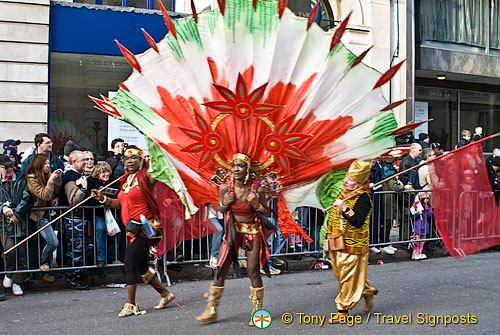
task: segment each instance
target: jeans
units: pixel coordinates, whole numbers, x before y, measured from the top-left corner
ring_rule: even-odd
[[[210,240],[211,244],[211,256],[218,258],[221,244],[223,235],[224,235],[224,231],[223,227],[217,218],[211,218],[210,220],[217,229],[218,233],[213,233]]]
[[[271,256],[268,261],[270,267],[271,265],[272,267],[272,261],[277,258],[276,255],[280,253],[281,250],[286,242],[286,240],[283,240],[280,231],[277,218],[275,217],[270,217],[269,219],[273,224],[275,228],[275,231],[270,236],[268,239],[268,243],[270,247]]]
[[[50,225],[43,229],[40,233],[46,242],[45,246],[41,253],[40,264],[51,264],[51,259],[52,253],[59,247],[59,242],[57,238],[51,225]],[[42,218],[37,224],[37,228],[39,229],[51,222],[47,218]]]
[[[320,246],[319,239],[321,226],[323,222],[324,216],[320,210],[308,207],[298,207],[298,223],[304,230],[309,237],[313,240],[306,248],[309,251],[321,251]]]
[[[107,235],[107,231],[105,221],[103,217],[95,216],[95,230],[97,253],[97,262],[106,262],[106,249]]]

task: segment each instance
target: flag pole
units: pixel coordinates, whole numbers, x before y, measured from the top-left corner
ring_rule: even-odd
[[[428,163],[429,162],[422,162],[418,164],[405,170],[401,171],[382,180],[372,185],[374,186],[371,187],[375,187],[387,181],[397,177],[412,170],[420,167]],[[364,186],[362,186],[358,188],[351,192],[352,194],[344,199],[342,200],[348,200],[352,198],[357,194],[353,193],[364,188]],[[332,203],[332,205],[323,210],[323,212],[325,212],[331,209],[334,205]]]
[[[10,248],[4,252],[4,255],[6,255],[13,250],[33,237],[52,224],[66,215],[92,198],[92,196],[89,196],[83,200],[79,203],[75,205],[42,227],[27,237]],[[108,188],[117,181],[121,180],[120,179],[119,177],[102,188],[99,190],[101,191]]]
[[[429,163],[442,158],[456,152],[456,151],[461,150],[469,146],[475,145],[487,140],[500,136],[500,132],[499,132],[483,138],[478,141],[473,142],[463,147],[455,149],[447,153],[437,157],[431,158],[427,162],[422,162],[414,166],[390,176],[376,183],[371,187],[377,186],[402,174],[409,172],[409,171],[422,166]],[[342,200],[349,200],[355,196],[354,192],[355,192],[363,188],[363,186],[351,192],[353,194]],[[333,204],[322,211],[325,212],[329,210],[335,206]]]

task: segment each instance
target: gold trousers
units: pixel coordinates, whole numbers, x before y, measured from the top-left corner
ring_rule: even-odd
[[[368,252],[362,255],[353,255],[338,251],[329,251],[329,255],[333,265],[333,272],[339,283],[339,293],[335,300],[336,304],[338,310],[349,310],[353,309],[362,297],[373,289],[367,279]]]

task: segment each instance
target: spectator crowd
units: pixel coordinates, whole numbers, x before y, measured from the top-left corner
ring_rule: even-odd
[[[41,228],[40,234],[0,259],[0,271],[10,272],[3,277],[2,285],[16,296],[23,295],[22,285],[35,279],[53,283],[57,277],[64,276],[68,284],[75,289],[89,289],[84,279],[84,267],[94,268],[98,276],[105,278],[107,264],[122,264],[127,238],[118,212],[114,217],[122,231],[115,237],[108,236],[104,206],[93,198],[66,214],[62,220],[50,223],[59,214],[89,198],[92,190],[99,189],[126,173],[123,155],[126,145],[124,140],[117,138],[111,142],[112,154],[104,161],[97,161],[95,153],[83,150],[72,139],[66,143],[62,156],[58,157],[53,151],[53,142],[50,134],[40,133],[34,137],[35,149],[21,161],[22,154],[18,149],[22,141],[9,139],[3,142],[3,153],[0,157],[0,211],[0,252],[6,250]],[[393,254],[397,251],[390,239],[391,230],[399,228],[399,241],[415,241],[407,244],[412,249],[411,258],[417,260],[426,258],[423,248],[425,238],[437,235],[432,220],[432,177],[426,164],[384,182],[399,171],[406,170],[443,153],[443,147],[437,142],[431,143],[428,134],[421,133],[416,140],[409,133],[396,139],[398,144],[406,147],[406,151],[397,149],[372,162],[370,181],[375,184],[384,181],[373,189],[372,198],[374,206],[370,231],[371,252]],[[298,223],[315,242],[307,243],[298,235],[281,236],[277,222],[276,213],[271,213],[271,220],[277,229],[269,239],[272,256],[269,261],[271,274],[276,275],[286,266],[286,261],[277,257],[285,248],[287,252],[310,252],[320,257],[319,229],[323,221],[323,213],[312,208],[299,207],[297,217]],[[209,206],[209,217],[219,232],[208,237],[207,247],[200,250],[209,261],[207,266],[215,269],[224,229],[224,217]],[[500,188],[500,151],[496,147],[492,156],[485,161],[492,189],[497,192]],[[456,147],[461,147],[482,138],[482,127],[476,127],[474,134],[464,129]],[[414,213],[408,211],[416,199],[422,203],[422,211]],[[114,197],[120,184],[116,182],[107,196]],[[0,300],[6,299],[0,290]],[[52,271],[53,267],[65,270]],[[275,204],[277,199],[270,199]]]

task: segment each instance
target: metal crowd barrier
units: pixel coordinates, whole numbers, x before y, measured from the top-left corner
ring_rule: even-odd
[[[97,250],[96,217],[100,215],[104,207],[92,207],[84,206],[73,212],[65,218],[59,220],[53,224],[59,243],[51,265],[51,271],[78,269],[94,269],[97,265]],[[379,191],[372,194],[373,205],[370,238],[370,246],[380,247],[397,244],[406,245],[411,242],[422,241],[441,241],[432,217],[430,221],[429,233],[423,240],[411,240],[413,222],[409,209],[417,193],[413,191],[394,192],[390,191]],[[303,238],[290,235],[287,239],[282,237],[278,228],[271,236],[269,243],[271,247],[272,257],[284,256],[312,255],[319,258],[322,254],[322,244],[319,240],[320,230],[326,214],[317,209],[309,207],[300,207],[294,214],[296,221],[313,240],[313,243],[306,243]],[[217,235],[213,234],[199,239],[190,239],[178,244],[169,251],[156,265],[163,265],[163,272],[169,285],[170,281],[167,271],[169,265],[197,263],[208,263],[212,254],[212,247],[217,238],[222,238],[223,232]],[[0,268],[0,275],[17,272],[26,273],[40,271],[40,256],[46,241],[39,234],[18,248],[24,248],[27,259],[24,264],[17,264],[14,270],[7,270]],[[122,232],[113,237],[107,236],[105,241],[106,245],[106,267],[123,266],[123,259],[126,243],[126,236],[124,227],[120,220],[119,211],[112,210]],[[69,207],[51,207],[36,209],[40,211],[48,211],[50,220]],[[77,248],[75,242],[80,243],[83,248],[79,260],[71,259],[69,252]],[[74,220],[80,218],[87,223],[79,228],[68,224],[67,219]],[[195,215],[193,219],[202,221],[207,219],[208,211],[201,211]],[[0,240],[4,243],[6,235],[5,225],[10,223],[1,222],[0,231]],[[182,225],[184,213],[174,212],[173,217],[178,218]],[[36,225],[29,223],[28,235],[36,230]],[[269,219],[278,227],[276,218],[272,213]],[[204,228],[200,225],[190,228],[193,230]],[[22,238],[14,238],[16,244]],[[431,196],[432,205],[432,194],[431,190],[426,190]],[[2,214],[0,220],[7,220]],[[2,258],[5,265],[5,257],[2,253]],[[224,227],[223,220],[219,224]],[[240,254],[241,258],[245,258],[244,254]]]

